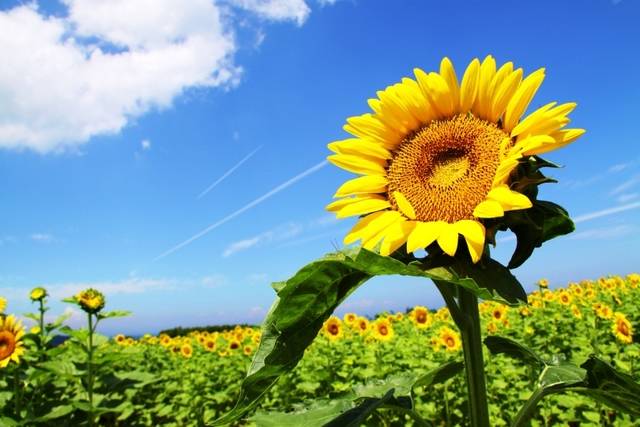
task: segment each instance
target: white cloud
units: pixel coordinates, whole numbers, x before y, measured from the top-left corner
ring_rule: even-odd
[[[34,3],[0,12],[0,91],[0,148],[27,148],[43,153],[76,146],[87,142],[92,136],[117,133],[132,120],[153,109],[169,108],[174,99],[189,88],[228,86],[237,83],[241,70],[233,64],[234,40],[230,31],[225,28],[219,8],[209,0],[65,0],[68,16],[44,16]]]
[[[231,0],[231,4],[254,13],[263,18],[274,21],[295,21],[298,25],[302,25],[305,21],[310,13],[310,9],[304,0]]]
[[[34,233],[29,236],[31,240],[36,241],[34,242],[48,243],[52,242],[54,239],[53,235],[46,233]]]
[[[151,141],[148,139],[143,139],[141,142],[141,146],[142,150],[150,150],[151,148]]]
[[[635,202],[628,204],[600,210],[577,216],[573,218],[574,223],[578,223],[602,217],[611,215],[629,210],[640,208],[640,202]]]
[[[621,194],[615,199],[620,203],[627,203],[638,198],[639,197],[639,193],[623,193],[625,194]]]
[[[227,247],[223,252],[222,257],[228,257],[239,252],[247,250],[257,246],[273,242],[285,241],[299,235],[303,231],[303,227],[299,224],[295,223],[289,223],[264,232],[252,237],[231,243]]]
[[[640,174],[636,174],[622,183],[615,187],[610,193],[612,195],[617,195],[621,193],[625,192],[634,187],[640,184]]]

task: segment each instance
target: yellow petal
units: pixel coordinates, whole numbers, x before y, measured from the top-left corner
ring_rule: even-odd
[[[388,200],[381,198],[364,198],[355,202],[342,207],[336,214],[337,218],[343,218],[347,217],[367,214],[389,208],[391,206]]]
[[[556,102],[551,102],[541,107],[530,114],[515,127],[511,132],[511,136],[514,137],[520,134],[525,133],[530,133],[529,129],[537,124],[543,118],[545,113],[552,107],[558,103]]]
[[[537,70],[525,78],[509,102],[506,109],[504,119],[503,128],[508,134],[516,126],[522,115],[528,107],[532,99],[545,77],[545,69],[543,68]]]
[[[450,256],[454,256],[456,252],[458,244],[458,232],[453,224],[444,223],[446,224],[443,227],[437,240],[438,244],[446,254]]]
[[[415,226],[415,221],[410,221],[402,220],[396,222],[386,230],[385,236],[380,248],[380,255],[387,256],[394,252],[406,242],[408,237]]]
[[[495,174],[493,184],[491,185],[496,186],[502,184],[507,180],[511,173],[518,165],[520,156],[516,155],[502,160]]]
[[[480,68],[480,61],[476,58],[470,63],[465,72],[462,80],[460,92],[460,112],[464,113],[470,110],[475,100],[477,93]]]
[[[487,194],[487,199],[499,202],[505,212],[506,211],[531,208],[532,204],[531,201],[524,195],[512,190],[506,185],[502,185],[493,189]]]
[[[474,216],[480,218],[490,218],[501,217],[504,215],[504,211],[500,203],[496,201],[492,200],[485,200],[477,205],[474,210],[473,213]]]
[[[464,236],[469,252],[474,263],[478,262],[482,255],[485,243],[485,227],[480,222],[472,220],[462,220],[455,223],[455,226],[458,232]]]
[[[490,99],[492,99],[500,86],[501,86],[503,82],[508,76],[512,74],[513,70],[513,62],[507,62],[500,67],[495,74],[487,90],[487,95],[488,93]]]
[[[401,214],[396,211],[379,211],[365,216],[359,220],[349,233],[344,237],[344,244],[350,244],[360,239],[364,241],[370,240],[374,236],[391,224],[401,218]]]
[[[325,209],[328,211],[332,212],[336,212],[343,208],[343,207],[347,205],[355,202],[361,200],[360,198],[354,197],[347,197],[349,198],[345,198],[338,200],[334,201],[326,206]]]
[[[407,243],[407,252],[413,252],[419,249],[424,249],[436,240],[447,223],[443,221],[435,221],[433,222],[418,222],[410,235],[409,235]]]
[[[398,191],[393,191],[393,195],[396,201],[401,212],[410,219],[416,220],[416,214],[414,209],[408,200]]]
[[[386,176],[386,170],[385,168],[386,162],[367,157],[352,155],[336,154],[327,157],[328,160],[335,165],[341,168],[354,173],[364,175],[377,175]]]
[[[388,183],[387,177],[381,176],[372,176],[367,175],[352,179],[347,181],[339,187],[334,196],[334,198],[344,197],[350,195],[372,193],[380,193],[386,191]]]
[[[546,144],[550,144],[555,142],[554,138],[549,135],[537,135],[533,136],[529,136],[523,139],[518,138],[515,145],[512,148],[509,153],[510,156],[519,154],[521,155],[525,155],[525,153],[542,146]]]
[[[551,136],[555,142],[539,146],[540,147],[529,149],[531,150],[525,151],[526,155],[537,155],[546,153],[563,147],[569,144],[585,133],[585,129],[565,129],[552,133]]]
[[[424,96],[429,102],[432,108],[438,113],[439,117],[448,117],[454,114],[454,101],[447,83],[439,74],[431,72],[427,75],[425,72],[419,69],[414,69],[414,72],[421,89]]]
[[[501,117],[508,103],[519,86],[522,79],[522,69],[520,68],[514,72],[507,76],[497,89],[493,96],[493,100],[491,108],[490,121],[495,122]]]
[[[477,95],[472,110],[477,117],[485,118],[489,109],[491,104],[491,100],[488,93],[489,87],[496,73],[496,64],[494,58],[489,54],[483,61],[480,67],[478,87]]]
[[[441,62],[440,67],[440,74],[447,84],[454,104],[454,108],[458,113],[459,105],[459,87],[457,77],[452,62],[446,57],[444,57]]]
[[[375,141],[358,138],[351,138],[346,140],[336,141],[328,144],[328,148],[332,151],[339,154],[347,154],[358,155],[362,154],[367,156],[385,160],[392,158],[391,153],[379,143]]]

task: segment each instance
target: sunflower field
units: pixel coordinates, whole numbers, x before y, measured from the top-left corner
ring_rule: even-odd
[[[241,326],[219,332],[193,331],[184,336],[148,335],[137,338],[118,335],[110,338],[96,333],[96,324],[128,313],[104,311],[105,299],[97,290],[87,290],[68,300],[87,312],[88,327],[74,330],[64,325],[64,316],[52,323],[43,323],[47,297],[46,289],[36,288],[30,294],[40,313],[27,315],[38,323],[27,332],[14,315],[4,314],[0,317],[0,426],[38,425],[171,426],[204,426],[233,408],[243,379],[261,340],[261,329]],[[349,312],[342,318],[330,316],[298,365],[266,393],[258,409],[236,424],[266,426],[325,425],[334,415],[352,409],[354,401],[370,401],[374,407],[354,423],[333,425],[466,425],[468,416],[462,372],[461,338],[446,307],[435,310],[417,306],[402,313],[380,313],[372,319]],[[593,355],[621,372],[621,381],[636,385],[640,375],[640,344],[634,341],[634,333],[640,326],[640,275],[634,273],[624,278],[618,276],[580,282],[550,291],[545,280],[538,282],[539,289],[528,296],[529,304],[512,307],[494,302],[480,302],[479,307],[485,350],[490,416],[493,425],[509,425],[540,379],[532,366],[512,358],[514,347],[509,348],[510,340],[527,343],[528,349],[518,349],[546,361],[545,371],[562,365],[564,361],[579,364],[594,362]],[[530,425],[613,426],[640,425],[638,418],[616,409],[616,401],[609,405],[596,403],[578,389],[542,398]],[[421,418],[416,420],[400,406],[376,405],[394,389],[393,400],[411,399]],[[62,335],[69,337],[62,344],[53,343],[54,337]],[[636,401],[640,390],[626,389]],[[7,302],[0,298],[3,313]]]

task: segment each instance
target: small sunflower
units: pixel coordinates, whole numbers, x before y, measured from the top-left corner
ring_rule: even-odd
[[[515,69],[511,61],[498,68],[493,57],[487,56],[482,63],[476,58],[469,64],[459,84],[452,62],[447,57],[442,60],[439,73],[414,69],[416,80],[407,78],[377,93],[378,98],[368,100],[373,113],[349,118],[343,129],[355,137],[329,144],[329,149],[335,153],[327,158],[336,166],[362,176],[345,182],[334,195],[338,200],[327,206],[327,210],[336,212],[339,218],[361,216],[359,221],[343,241],[348,244],[361,240],[365,248],[372,249],[379,245],[381,255],[389,255],[405,244],[408,252],[426,248],[435,242],[447,255],[454,256],[458,248],[459,235],[463,236],[473,263],[481,258],[485,244],[484,219],[503,217],[505,212],[530,208],[532,204],[528,197],[511,189],[511,174],[523,158],[557,149],[577,139],[584,131],[580,129],[562,129],[569,123],[568,114],[576,107],[574,103],[558,105],[553,101],[521,119],[544,78],[544,68],[524,77],[522,68]]]
[[[334,341],[340,339],[343,335],[343,328],[341,320],[335,316],[331,316],[325,322],[323,326],[323,331],[325,335],[329,340]]]
[[[215,351],[217,346],[217,342],[213,339],[211,338],[207,338],[204,343],[203,346],[204,347],[206,351],[212,352]]]
[[[6,317],[0,316],[0,368],[5,368],[11,360],[12,361],[19,364],[20,358],[25,351],[23,346],[22,339],[24,335],[24,329],[20,321],[17,320],[12,314]]]
[[[373,331],[373,335],[375,339],[385,342],[389,341],[393,338],[394,334],[392,323],[386,318],[380,318],[373,322],[371,326]]]
[[[506,319],[506,315],[508,308],[507,306],[500,304],[496,304],[491,312],[491,317],[496,321],[504,322]]]
[[[614,321],[612,326],[612,330],[617,339],[621,342],[627,344],[631,344],[633,340],[633,332],[631,324],[624,314],[616,312],[614,316]]]
[[[369,330],[369,321],[367,318],[363,317],[359,317],[357,321],[357,330],[361,335],[365,335]]]
[[[538,286],[541,288],[546,289],[549,287],[549,281],[546,279],[540,279],[538,282]]]
[[[191,358],[193,354],[193,349],[191,345],[192,344],[183,344],[180,348],[180,352],[183,357],[186,358]]]
[[[519,312],[521,316],[526,317],[531,316],[531,310],[526,306],[520,308]]]
[[[126,340],[126,337],[122,334],[117,334],[114,339],[117,344],[120,345],[124,345]]]
[[[172,340],[170,336],[164,334],[160,336],[160,345],[164,347],[168,347],[170,344],[171,346]]]
[[[462,345],[461,341],[460,336],[457,332],[448,327],[442,327],[439,332],[439,339],[442,346],[444,346],[447,351],[451,352],[458,351]]]
[[[582,313],[580,309],[574,304],[571,307],[572,313],[574,317],[578,319],[582,318]]]
[[[33,289],[32,289],[30,293],[30,299],[35,302],[36,301],[40,301],[47,297],[48,295],[47,290],[42,287],[37,287]]]
[[[431,317],[427,308],[422,306],[417,306],[413,308],[410,314],[410,317],[412,321],[419,329],[423,329],[428,328],[431,323]]]
[[[557,294],[557,299],[562,305],[569,306],[572,302],[573,299],[572,294],[565,290],[560,290]]]
[[[97,290],[90,288],[78,293],[75,298],[80,307],[86,312],[90,314],[95,314],[99,312],[104,308],[105,304],[105,299],[103,294]]]
[[[241,346],[241,342],[237,340],[234,339],[229,342],[228,347],[229,350],[236,350],[240,348]]]
[[[597,303],[593,305],[594,310],[597,316],[602,319],[611,319],[613,316],[613,311],[608,305],[600,303]]]
[[[6,309],[7,305],[7,301],[5,298],[1,297],[0,298],[0,314],[4,313],[4,312]]]
[[[498,327],[496,323],[497,322],[491,321],[487,324],[487,331],[489,334],[493,334],[497,332],[498,331]]]
[[[243,352],[246,356],[250,356],[252,354],[254,350],[253,346],[249,345],[245,345],[243,348]]]
[[[345,323],[350,326],[353,326],[356,321],[358,317],[355,313],[346,313],[343,318]]]

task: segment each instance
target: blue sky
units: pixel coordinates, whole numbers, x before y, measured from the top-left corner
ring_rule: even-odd
[[[546,156],[566,167],[550,172],[560,183],[543,187],[540,197],[564,205],[578,221],[575,234],[545,244],[516,274],[529,290],[537,278],[546,277],[559,286],[573,280],[637,271],[640,248],[640,152],[635,124],[640,95],[637,82],[640,5],[637,1],[595,0],[576,7],[573,1],[507,2],[445,1],[303,0],[153,1],[154,14],[144,0],[114,1],[106,9],[99,0],[67,0],[63,2],[0,1],[0,13],[0,79],[0,294],[9,298],[9,312],[21,313],[32,310],[26,294],[34,286],[43,285],[51,290],[53,314],[69,310],[58,300],[90,285],[106,292],[109,308],[133,310],[133,317],[104,324],[104,332],[150,333],[169,326],[260,321],[275,298],[269,283],[287,278],[301,266],[338,246],[353,220],[335,220],[323,210],[340,184],[351,175],[334,167],[320,165],[329,153],[325,144],[348,136],[341,129],[347,117],[367,112],[366,100],[384,87],[412,74],[413,67],[435,70],[443,56],[451,57],[459,73],[472,58],[493,54],[500,63],[511,60],[528,73],[544,65],[548,75],[531,108],[553,101],[579,103],[572,116],[574,126],[587,129],[587,134],[572,145]],[[352,295],[339,310],[371,314],[383,309],[400,310],[413,305],[439,306],[440,299],[430,283],[413,279],[388,277],[375,279]],[[505,233],[493,254],[506,261],[515,244]],[[209,233],[188,241],[210,227]],[[71,322],[81,321],[76,311]]]

